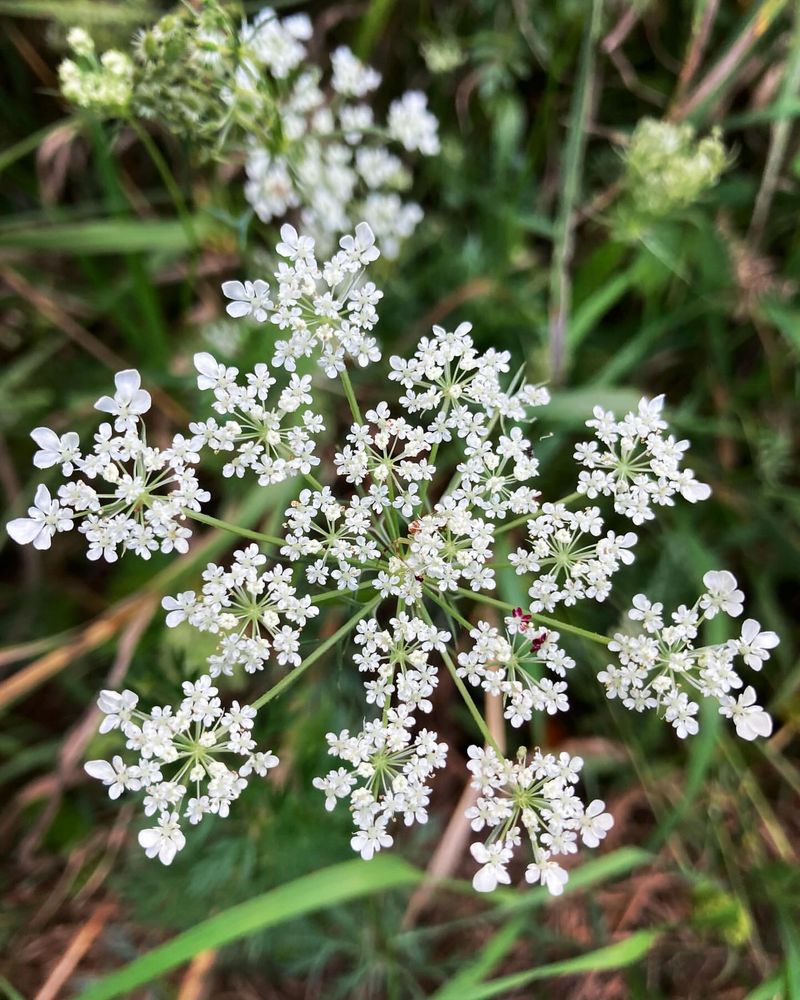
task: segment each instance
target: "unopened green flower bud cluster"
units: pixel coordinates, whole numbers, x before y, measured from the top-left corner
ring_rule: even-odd
[[[645,117],[636,126],[625,154],[625,184],[636,212],[652,218],[660,218],[674,213],[691,205],[718,182],[721,175],[728,165],[729,157],[718,129],[697,140],[695,129],[689,124],[674,124]]]
[[[164,16],[150,28],[139,32],[132,41],[130,54],[111,49],[98,57],[93,39],[81,28],[72,29],[66,39],[74,57],[64,61],[58,69],[63,96],[77,106],[104,116],[156,119],[175,135],[191,141],[194,146],[207,152],[220,140],[221,131],[231,120],[230,107],[223,98],[224,88],[231,86],[238,63],[235,28],[228,13],[217,2],[208,2],[198,10],[181,8]]]
[[[79,27],[69,31],[68,42],[75,58],[63,60],[59,68],[60,85],[65,98],[78,107],[92,110],[97,113],[114,116],[125,114],[130,105],[133,92],[134,66],[129,56],[118,50],[108,50],[98,58],[93,41],[87,32]]]
[[[220,137],[220,132],[231,120],[230,107],[223,99],[223,89],[229,85],[238,64],[235,28],[229,16],[217,3],[207,3],[198,11],[187,8],[179,9],[162,17],[153,27],[138,34],[133,43],[133,54],[136,66],[134,112],[141,118],[159,120],[174,134],[199,146],[213,147]]]

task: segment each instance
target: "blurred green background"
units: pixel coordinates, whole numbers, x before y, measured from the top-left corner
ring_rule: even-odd
[[[503,1],[375,0],[363,3],[279,5],[313,16],[317,53],[347,43],[383,73],[379,105],[410,88],[423,89],[440,121],[442,153],[416,166],[413,193],[427,214],[397,262],[379,261],[374,279],[384,290],[379,331],[385,354],[406,352],[431,325],[471,321],[479,345],[510,349],[534,380],[550,381],[554,402],[537,426],[544,479],[554,498],[572,491],[572,446],[595,403],[623,411],[644,393],[666,393],[671,423],[693,442],[690,463],[715,494],[701,507],[677,507],[642,529],[636,564],[620,575],[612,602],[587,613],[589,628],[612,628],[632,594],[642,590],[671,605],[693,600],[706,569],[729,567],[748,595],[747,612],[783,638],[757,686],[777,725],[767,743],[738,745],[713,711],[703,711],[701,736],[682,744],[654,717],[633,717],[607,702],[593,676],[605,663],[596,650],[572,643],[571,712],[564,721],[536,724],[535,740],[585,756],[588,791],[606,799],[617,823],[603,850],[572,877],[573,892],[555,904],[530,891],[482,901],[469,890],[468,859],[443,840],[466,779],[461,763],[472,733],[463,709],[441,698],[435,726],[453,747],[450,765],[437,784],[430,824],[397,837],[396,863],[348,866],[291,889],[289,911],[268,895],[233,944],[206,927],[174,962],[151,967],[149,988],[123,981],[117,995],[167,997],[396,997],[745,998],[800,997],[797,842],[800,831],[797,631],[800,485],[797,478],[800,228],[800,4],[777,0]],[[265,737],[286,765],[224,823],[208,822],[166,873],[130,850],[137,821],[87,782],[80,767],[94,740],[90,705],[98,688],[125,682],[155,700],[204,663],[203,642],[163,630],[158,601],[231,546],[212,532],[182,560],[89,564],[72,535],[45,554],[13,550],[2,534],[0,686],[4,862],[0,993],[33,998],[61,967],[64,997],[214,914],[350,858],[347,815],[325,813],[310,780],[326,766],[325,732],[360,719],[358,683],[342,653],[316,666],[312,682],[275,703]],[[188,147],[153,124],[148,145],[128,127],[75,114],[59,97],[56,72],[69,26],[87,26],[102,47],[126,47],[131,34],[167,8],[134,0],[0,0],[4,110],[0,133],[0,465],[4,520],[22,513],[37,481],[28,431],[39,424],[91,433],[94,403],[118,368],[136,366],[155,393],[152,434],[164,436],[201,412],[191,373],[191,353],[208,348],[241,368],[271,356],[271,330],[227,323],[219,284],[228,277],[267,277],[275,230],[247,216],[238,175],[223,164],[198,162]],[[630,135],[645,116],[720,131],[729,158],[719,184],[655,217],[638,208],[624,161]],[[252,489],[225,480],[218,505],[250,525],[278,526],[289,491]],[[449,881],[423,898],[417,876],[438,849],[449,857]],[[383,387],[360,380],[364,400],[382,399]],[[327,414],[333,443],[340,407]],[[326,635],[341,622],[321,615]]]

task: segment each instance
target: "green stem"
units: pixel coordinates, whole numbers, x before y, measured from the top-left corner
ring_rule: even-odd
[[[347,369],[345,368],[340,375],[343,388],[350,407],[352,415],[356,423],[360,424],[364,423],[354,392]]]
[[[231,523],[200,512],[184,509],[183,513],[192,519],[218,529],[224,530],[253,540],[267,543],[279,547],[285,545],[285,540],[280,538],[235,525]]]
[[[487,744],[493,748],[502,759],[504,755],[482,716],[462,679],[458,674],[455,666],[446,650],[442,650],[441,655],[457,689],[477,726]],[[434,625],[424,604],[420,603],[419,607],[421,615],[430,626]]]
[[[311,602],[313,605],[324,603],[331,600],[338,599],[345,601],[349,598],[357,600],[360,593],[364,590],[371,591],[374,589],[371,584],[363,584],[355,591],[335,589],[326,591],[311,598]]]
[[[474,626],[453,607],[436,591],[431,587],[426,585],[425,588],[429,597],[445,611],[449,615],[464,627],[471,630]]]
[[[364,606],[334,633],[318,645],[312,653],[307,657],[291,672],[285,676],[276,684],[252,704],[253,708],[257,710],[278,696],[291,685],[314,663],[349,634],[359,621],[373,611],[380,601],[380,596],[376,596]]]
[[[441,441],[436,441],[432,449],[428,458],[428,462],[435,470],[435,465],[440,447]],[[431,480],[425,480],[422,485],[420,492],[421,506],[425,505],[427,500],[427,496]],[[450,406],[450,397],[445,399],[442,411],[443,417],[446,417]]]
[[[324,487],[320,481],[316,479],[313,475],[309,473],[305,473],[304,477],[308,483],[312,486],[312,488],[318,492],[322,492]]]
[[[182,193],[174,178],[168,165],[157,146],[147,131],[135,118],[131,117],[128,122],[136,134],[156,168],[169,194],[187,236],[190,246],[197,248],[198,241],[191,216]]]
[[[607,645],[611,642],[609,638],[598,633],[581,628],[543,614],[533,613],[532,618],[543,625],[580,636],[591,641]],[[484,594],[460,588],[456,591],[462,596],[467,597],[478,603],[484,603],[508,611],[514,611],[516,606],[490,597]]]
[[[574,250],[575,229],[577,214],[575,210],[580,200],[583,166],[592,109],[592,97],[596,60],[596,48],[602,21],[603,0],[592,0],[584,16],[584,33],[578,65],[577,77],[572,96],[568,132],[560,172],[562,183],[555,225],[550,273],[549,327],[550,368],[551,378],[556,386],[563,381],[568,359],[570,313],[571,309],[571,278],[570,271]]]

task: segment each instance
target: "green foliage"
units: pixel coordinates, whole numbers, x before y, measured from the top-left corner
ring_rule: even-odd
[[[420,879],[420,873],[398,858],[378,858],[374,865],[365,866],[353,861],[318,871],[210,918],[133,962],[128,966],[91,987],[81,995],[81,1000],[105,1000],[126,994],[208,948],[216,948],[248,935],[312,911],[344,902],[355,897],[414,883]]]

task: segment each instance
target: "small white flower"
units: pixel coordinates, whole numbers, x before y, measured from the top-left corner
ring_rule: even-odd
[[[612,815],[605,812],[605,803],[601,800],[593,800],[586,808],[579,825],[580,833],[583,842],[587,847],[594,848],[598,846],[600,841],[604,839],[609,830],[613,827],[614,821]]]
[[[33,459],[34,466],[41,469],[49,468],[60,463],[62,467],[62,474],[69,477],[74,469],[74,462],[80,455],[78,434],[74,432],[68,432],[60,436],[48,428],[44,427],[37,427],[31,433],[31,437],[38,446],[40,450],[35,453]]]
[[[532,884],[539,882],[546,888],[551,895],[557,896],[561,895],[568,880],[568,872],[556,862],[550,859],[548,851],[542,851],[538,860],[527,867],[525,875],[526,881]]]
[[[438,123],[435,117],[427,110],[427,97],[421,91],[409,91],[400,99],[393,102],[389,108],[388,125],[390,133],[408,150],[418,150],[426,155],[435,155],[439,150]]]
[[[747,665],[758,672],[769,658],[769,651],[779,645],[779,638],[774,631],[761,631],[760,623],[753,619],[747,619],[743,622],[740,638],[734,642],[737,651]]]
[[[498,884],[510,884],[510,878],[507,868],[512,856],[512,849],[503,842],[499,841],[489,845],[478,842],[470,845],[470,852],[475,861],[481,866],[472,879],[473,888],[477,891],[483,893],[494,891]]]
[[[306,236],[299,236],[294,226],[285,223],[280,229],[281,240],[276,247],[277,253],[293,261],[299,260],[306,261],[312,259],[315,244],[313,238]]]
[[[375,244],[375,236],[370,226],[365,222],[359,222],[356,227],[354,235],[346,235],[340,239],[339,244],[349,261],[364,266],[379,258],[380,252]]]
[[[141,377],[138,371],[134,369],[117,372],[114,378],[116,391],[113,397],[103,396],[95,404],[95,408],[115,416],[114,428],[118,431],[134,430],[139,417],[150,409],[151,399],[150,393],[141,388]]]
[[[166,596],[162,599],[162,606],[168,613],[165,619],[166,627],[173,628],[187,620],[197,607],[196,594],[192,591],[187,591],[178,594],[176,597]]]
[[[6,524],[6,529],[10,537],[19,544],[32,544],[35,549],[44,550],[49,548],[55,533],[69,530],[72,526],[72,518],[68,510],[62,507],[58,500],[52,498],[47,488],[42,484],[37,487],[34,499],[34,504],[29,508],[27,517],[14,519]]]
[[[709,618],[713,617],[717,612],[721,611],[735,618],[742,613],[744,594],[738,588],[737,581],[733,574],[726,570],[720,571],[708,571],[702,579],[708,593],[701,598],[701,606],[705,609]]]
[[[170,865],[179,851],[185,846],[185,837],[180,829],[178,813],[163,812],[159,817],[158,826],[140,831],[138,838],[139,844],[143,847],[148,858],[157,858],[165,865]]]
[[[99,732],[103,734],[123,726],[129,722],[138,702],[138,696],[130,690],[125,690],[119,693],[114,691],[104,690],[99,695],[97,701],[97,707],[105,716],[100,725]]]
[[[264,281],[259,279],[253,282],[234,280],[223,282],[222,287],[223,294],[232,301],[227,304],[226,311],[231,317],[238,318],[250,316],[260,323],[265,322],[273,305],[269,297],[269,285]]]
[[[357,831],[351,839],[351,846],[353,850],[359,853],[363,860],[371,860],[373,856],[383,848],[392,846],[393,839],[386,830],[384,824],[374,823]]]
[[[126,789],[136,790],[140,787],[138,767],[127,767],[120,755],[115,755],[110,763],[104,760],[93,760],[85,763],[84,768],[87,774],[103,782],[108,788],[109,798],[118,799]]]
[[[728,718],[732,718],[738,735],[747,741],[751,741],[761,737],[766,738],[771,735],[773,727],[771,716],[756,703],[757,695],[753,687],[748,685],[736,700],[730,698],[723,702],[720,712]]]

